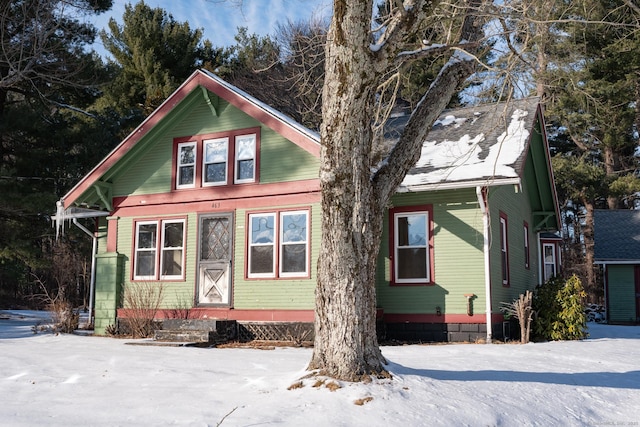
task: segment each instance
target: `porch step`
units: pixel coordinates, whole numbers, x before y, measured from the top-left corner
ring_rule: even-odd
[[[162,322],[162,329],[156,330],[153,337],[155,341],[179,343],[180,342],[221,344],[236,337],[236,321],[212,319],[167,319]]]

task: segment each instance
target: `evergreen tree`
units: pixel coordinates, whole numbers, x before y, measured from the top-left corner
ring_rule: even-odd
[[[214,47],[210,41],[202,39],[202,29],[191,29],[189,22],[178,22],[162,8],[152,8],[141,1],[134,6],[130,4],[126,5],[121,26],[113,18],[109,22],[109,32],[103,31],[99,33],[105,48],[113,56],[108,61],[112,74],[112,81],[104,88],[104,96],[99,105],[104,109],[113,109],[120,118],[121,136],[123,137],[145,117],[153,111],[196,69],[201,67],[214,70],[224,63],[224,58],[229,54],[223,49]]]
[[[102,154],[103,127],[88,109],[97,94],[96,86],[101,76],[102,64],[94,54],[85,48],[94,41],[95,29],[79,17],[102,12],[111,7],[111,0],[13,0],[0,4],[0,34],[2,38],[2,49],[0,53],[0,192],[2,199],[0,206],[0,298],[4,301],[16,301],[33,292],[33,274],[37,275],[50,285],[49,275],[51,236],[49,217],[57,200],[95,160],[96,153]],[[94,132],[101,135],[91,139],[85,139]]]
[[[554,164],[561,203],[566,207],[565,216],[572,232],[565,234],[565,253],[566,267],[580,277],[591,300],[596,301],[602,297],[602,285],[597,279],[597,270],[593,263],[593,209],[598,208],[633,208],[640,185],[637,175],[638,163],[635,153],[638,142],[637,126],[639,113],[640,89],[640,41],[637,34],[639,13],[626,1],[597,1],[589,1],[587,8],[582,4],[574,5],[573,15],[582,18],[568,21],[560,27],[565,37],[563,52],[571,52],[564,62],[556,61],[554,68],[548,70],[545,77],[548,100],[546,115],[551,128],[550,140],[557,154]]]

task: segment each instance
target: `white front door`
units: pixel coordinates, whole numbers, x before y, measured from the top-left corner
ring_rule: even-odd
[[[197,294],[198,305],[231,305],[232,274],[233,230],[233,213],[226,214],[216,214],[204,215],[200,217],[199,226],[198,273]]]

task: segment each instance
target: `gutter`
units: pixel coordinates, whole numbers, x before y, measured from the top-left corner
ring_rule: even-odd
[[[484,194],[487,187],[476,186],[476,193],[481,212],[482,212],[483,232],[483,243],[484,265],[485,295],[486,305],[485,309],[486,315],[486,344],[492,343],[492,311],[491,288],[490,260],[489,253],[490,246],[489,223],[489,213]]]

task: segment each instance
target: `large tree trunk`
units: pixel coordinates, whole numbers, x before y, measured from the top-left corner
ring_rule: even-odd
[[[376,264],[382,236],[383,215],[391,196],[408,171],[418,160],[421,146],[433,124],[460,85],[474,70],[475,59],[459,53],[445,66],[414,111],[400,138],[380,167],[372,163],[373,129],[376,107],[376,92],[381,76],[394,66],[398,49],[392,46],[392,42],[402,38],[402,27],[415,30],[415,21],[405,9],[398,12],[398,20],[390,23],[388,28],[401,29],[389,36],[379,50],[371,50],[371,30],[372,2],[359,0],[335,0],[334,13],[327,38],[321,133],[322,143],[320,177],[322,196],[322,242],[319,256],[316,295],[314,352],[308,368],[338,379],[354,381],[369,375],[385,376],[384,361],[376,336]],[[478,40],[482,32],[480,27],[466,16],[458,36],[467,43]],[[414,6],[418,18],[425,13],[431,2]]]
[[[323,122],[321,128],[322,144],[320,177],[322,193],[322,243],[318,264],[318,287],[316,291],[316,346],[309,369],[319,369],[334,377],[349,380],[357,380],[359,376],[384,372],[383,361],[375,332],[375,272],[382,221],[381,208],[386,205],[385,200],[377,200],[372,188],[371,173],[372,131],[371,124],[376,84],[369,46],[369,32],[365,26],[342,25],[342,23],[363,16],[371,16],[371,4],[361,3],[348,10],[337,8],[328,36],[326,59],[335,66],[326,68],[323,95]]]

